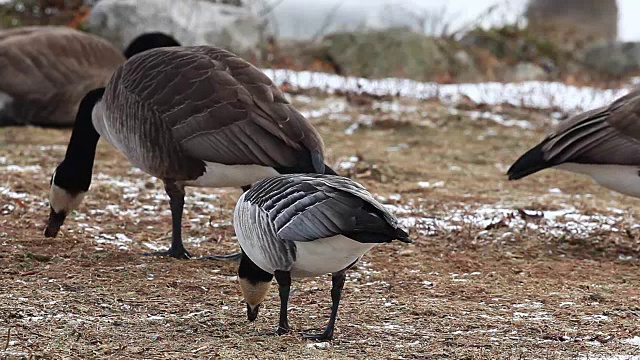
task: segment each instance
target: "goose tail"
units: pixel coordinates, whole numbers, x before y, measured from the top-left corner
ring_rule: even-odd
[[[334,170],[325,163],[324,166],[324,174],[327,175],[338,175]]]
[[[413,243],[413,240],[409,238],[409,234],[403,230],[399,228],[397,228],[396,227],[395,232],[396,239],[402,242],[407,243]]]
[[[510,180],[517,180],[553,166],[555,165],[544,159],[543,146],[546,144],[543,142],[529,150],[513,163],[507,172],[508,178]]]

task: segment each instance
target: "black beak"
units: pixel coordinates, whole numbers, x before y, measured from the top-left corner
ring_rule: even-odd
[[[260,304],[258,304],[253,310],[249,304],[247,304],[247,316],[248,320],[252,322],[255,321],[258,315]]]
[[[63,212],[56,213],[51,207],[50,213],[44,233],[44,236],[49,238],[56,237],[60,228],[63,224],[66,217],[66,214]]]

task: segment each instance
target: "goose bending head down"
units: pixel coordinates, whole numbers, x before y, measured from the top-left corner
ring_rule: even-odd
[[[150,50],[133,57],[117,69],[106,88],[95,90],[87,94],[80,107],[64,161],[58,167],[53,176],[50,196],[51,212],[45,235],[55,237],[66,215],[78,206],[89,187],[97,140],[102,137],[125,155],[132,164],[163,181],[169,198],[172,215],[172,243],[168,251],[155,254],[183,258],[190,257],[182,244],[181,223],[186,186],[223,187],[247,187],[258,180],[281,173],[334,173],[324,162],[324,145],[318,132],[285,98],[268,77],[249,63],[229,52],[215,47],[195,46],[191,47],[168,47]]]
[[[517,180],[547,168],[554,168],[587,175],[600,185],[623,194],[640,198],[640,90],[636,90],[616,100],[612,104],[576,115],[560,123],[555,130],[540,143],[521,156],[510,168],[507,174],[510,180]]]
[[[328,340],[332,338],[339,303],[345,280],[345,272],[375,245],[396,240],[411,242],[407,233],[398,227],[397,219],[372,197],[370,193],[359,184],[347,178],[337,176],[304,174],[300,175],[283,175],[262,180],[242,195],[236,206],[234,216],[234,226],[243,254],[238,271],[238,277],[247,306],[247,316],[250,321],[255,320],[274,276],[279,286],[280,303],[280,317],[277,334],[288,333],[287,306],[292,277],[305,277],[332,274],[331,298],[333,303],[329,323],[322,334],[304,336],[313,339]]]
[[[34,125],[63,127],[72,125],[81,99],[90,90],[105,86],[116,68],[129,57],[152,48],[180,45],[171,36],[160,33],[151,33],[143,34],[133,40],[124,52],[103,38],[63,26],[33,26],[0,30],[0,92],[5,99],[0,106],[0,125]]]

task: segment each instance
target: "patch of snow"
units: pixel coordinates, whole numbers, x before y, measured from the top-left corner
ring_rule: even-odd
[[[14,172],[18,173],[25,172],[37,172],[42,170],[41,166],[37,165],[32,165],[22,166],[11,164],[13,165],[9,165],[0,167],[0,172]]]
[[[433,182],[423,181],[418,181],[418,185],[421,189],[422,188],[443,187],[445,183],[443,182],[445,181],[438,181],[431,183]]]
[[[347,159],[348,160],[342,161],[338,164],[338,168],[344,170],[346,170],[354,168],[359,159],[357,156],[352,156]]]
[[[582,320],[587,321],[593,321],[597,322],[604,321],[609,321],[609,317],[605,315],[595,314],[597,315],[586,316],[582,317]]]
[[[492,225],[499,224],[515,230],[528,229],[557,236],[565,236],[567,232],[575,235],[586,236],[594,232],[605,231],[620,231],[614,225],[623,220],[622,216],[599,214],[580,214],[575,208],[547,211],[538,211],[524,210],[526,215],[532,217],[535,221],[529,220],[525,221],[517,210],[486,205],[477,206],[473,205],[463,209],[448,210],[443,214],[435,214],[429,217],[398,216],[402,214],[414,214],[421,210],[406,206],[384,204],[388,210],[397,215],[400,225],[408,227],[416,227],[422,234],[433,235],[441,231],[458,231],[468,226],[484,229]],[[477,235],[489,234],[485,232]]]
[[[638,346],[640,346],[640,336],[634,336],[633,338],[625,339],[621,340],[620,342],[627,344]]]
[[[540,311],[538,312],[530,313],[518,312],[514,312],[513,315],[513,319],[516,320],[539,321],[549,321],[553,320],[553,317],[548,312]]]
[[[158,251],[165,250],[168,248],[165,246],[158,245],[148,242],[144,242],[143,245],[153,251]]]
[[[551,188],[547,191],[550,193],[559,194],[563,192],[558,188]]]
[[[532,123],[526,120],[518,120],[508,119],[504,116],[499,114],[495,114],[490,112],[472,111],[462,111],[462,113],[468,116],[474,120],[483,119],[487,119],[506,127],[518,127],[524,129],[534,129],[535,127]]]
[[[209,313],[212,311],[208,310],[201,310],[203,311],[193,312],[188,314],[184,316],[182,317],[184,318],[190,318],[196,316],[204,315]]]
[[[284,69],[262,69],[276,84],[281,85],[286,82],[295,88],[307,89],[316,88],[332,93],[336,91],[345,91],[378,95],[402,96],[420,99],[429,99],[438,98],[446,102],[454,102],[463,97],[467,97],[476,103],[480,103],[494,105],[506,103],[511,105],[545,109],[557,108],[567,111],[585,110],[603,106],[628,93],[628,89],[599,89],[592,87],[579,87],[558,82],[530,81],[515,83],[500,83],[496,82],[452,84],[439,84],[431,82],[421,82],[399,78],[369,79],[354,77],[347,77],[331,74],[307,71],[295,71]]]
[[[577,359],[582,360],[640,360],[640,355],[621,355],[615,354],[613,355],[604,355],[606,356],[598,355],[583,355]]]
[[[513,304],[512,307],[517,308],[536,309],[542,308],[543,307],[543,303],[539,302],[525,302],[527,303]]]
[[[124,234],[120,233],[112,234],[108,234],[104,233],[93,237],[97,244],[108,244],[117,246],[121,250],[128,250],[129,248],[127,244],[134,241]]]
[[[300,111],[301,114],[308,119],[312,119],[321,117],[326,115],[339,114],[344,113],[347,109],[348,105],[342,97],[338,99],[333,99],[322,107],[310,110]],[[348,119],[350,120],[350,116]]]

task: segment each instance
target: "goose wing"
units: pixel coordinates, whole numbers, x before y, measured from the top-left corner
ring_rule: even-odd
[[[640,165],[640,90],[636,90],[617,100],[608,106],[599,108],[579,114],[563,122],[542,144],[542,150],[545,160],[553,164],[559,164],[567,162],[594,164]]]
[[[261,181],[246,193],[245,200],[258,206],[268,215],[275,228],[276,232],[281,239],[291,241],[311,241],[338,235],[343,235],[361,242],[387,242],[397,239],[408,241],[408,235],[397,227],[397,219],[372,197],[370,193],[360,185],[346,178],[328,175],[285,175]]]
[[[256,164],[277,167],[298,166],[303,156],[311,166],[301,170],[308,172],[322,171],[324,166],[324,146],[320,136],[310,123],[288,102],[268,77],[255,67],[230,52],[212,47],[196,47],[164,48],[152,50],[131,59],[121,69],[122,74],[121,89],[151,107],[172,129],[173,138],[187,154],[201,160],[227,164]]]

